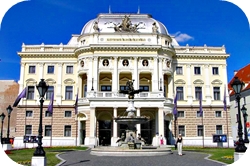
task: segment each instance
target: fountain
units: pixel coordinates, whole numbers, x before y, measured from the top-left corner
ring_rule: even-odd
[[[136,116],[135,113],[136,110],[134,106],[134,95],[139,93],[143,91],[141,90],[134,90],[133,84],[134,80],[133,81],[129,80],[126,84],[126,90],[120,90],[119,93],[128,94],[128,106],[126,110],[127,115],[125,116],[119,116],[114,118],[115,122],[119,124],[126,124],[128,127],[126,131],[126,138],[123,132],[122,137],[115,142],[120,146],[116,147],[99,147],[91,149],[91,153],[92,155],[103,156],[149,156],[164,155],[172,153],[171,148],[167,147],[162,148],[151,146],[143,146],[145,142],[143,138],[142,139],[139,133],[137,138],[136,135],[136,130],[135,125],[137,124],[141,124],[145,123],[149,121],[149,118],[144,116]]]

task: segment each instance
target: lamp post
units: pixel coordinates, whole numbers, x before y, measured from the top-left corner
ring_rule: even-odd
[[[245,138],[244,139],[244,143],[249,143],[248,134],[246,125],[247,119],[248,114],[246,112],[247,110],[243,104],[243,107],[241,109],[243,115],[244,121],[244,132]]]
[[[94,78],[92,78],[92,86],[91,91],[94,91],[93,82],[94,84]]]
[[[3,146],[2,138],[3,128],[3,124],[5,116],[5,114],[3,112],[0,116],[1,122],[2,120],[1,133],[1,143]]]
[[[9,140],[10,130],[10,116],[13,109],[10,104],[6,109],[8,114],[8,121],[7,134],[7,144],[10,144],[10,138]]]
[[[240,144],[236,145],[235,152],[245,152],[247,148],[246,147],[243,140],[242,136],[243,134],[242,129],[241,116],[240,112],[241,114],[240,107],[240,100],[241,96],[240,93],[244,84],[244,83],[239,80],[238,77],[235,77],[233,83],[231,85],[235,93],[235,97],[238,104],[238,129],[239,143]]]
[[[42,127],[42,115],[43,105],[44,99],[43,101],[44,96],[47,91],[49,86],[48,86],[44,80],[45,79],[41,79],[41,81],[39,83],[36,87],[39,93],[40,97],[40,119],[38,133],[38,145],[33,155],[36,156],[45,156],[45,152],[42,146],[42,137],[43,139],[42,132],[43,132]]]
[[[162,91],[162,78],[160,78],[160,89],[158,90]]]

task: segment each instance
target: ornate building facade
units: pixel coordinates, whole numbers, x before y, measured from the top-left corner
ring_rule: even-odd
[[[144,90],[135,97],[136,115],[141,116],[146,116],[150,118],[149,122],[136,126],[137,130],[149,145],[157,132],[165,138],[164,144],[172,144],[175,131],[184,135],[186,145],[202,145],[202,141],[208,146],[216,146],[212,139],[213,134],[228,133],[231,141],[231,129],[227,130],[227,118],[230,122],[230,116],[226,117],[226,113],[223,109],[223,100],[224,88],[227,83],[226,59],[230,56],[226,53],[224,46],[214,47],[202,46],[198,47],[180,46],[174,38],[168,32],[167,28],[161,23],[148,14],[129,14],[109,13],[107,14],[100,14],[94,19],[86,23],[80,34],[72,36],[68,44],[50,45],[22,45],[22,50],[17,54],[21,57],[20,92],[27,86],[27,97],[20,102],[18,107],[15,146],[35,146],[23,142],[23,135],[37,135],[39,119],[39,97],[35,86],[43,77],[49,86],[48,92],[45,97],[43,120],[43,146],[58,145],[84,145],[93,146],[106,145],[117,146],[116,141],[126,129],[126,125],[118,125],[112,118],[124,115],[128,103],[126,95],[118,93],[119,89],[124,91],[127,80],[134,80],[134,88]],[[173,121],[174,96],[178,99],[178,118],[176,126]],[[52,93],[54,93],[54,105],[53,116],[46,111]],[[200,92],[202,94],[203,118],[198,116]],[[74,106],[77,93],[78,97],[77,113],[75,114]]]

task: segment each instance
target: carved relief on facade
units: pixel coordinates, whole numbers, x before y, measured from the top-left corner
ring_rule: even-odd
[[[102,63],[104,67],[105,66],[109,66],[109,60],[108,59],[104,59]]]
[[[129,62],[128,59],[124,59],[122,62],[122,65],[125,66],[129,66]]]
[[[142,60],[142,65],[144,66],[148,66],[149,64],[148,60],[147,59],[143,59],[145,60]]]

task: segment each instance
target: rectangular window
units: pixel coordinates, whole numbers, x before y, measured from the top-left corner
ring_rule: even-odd
[[[53,115],[48,111],[49,110],[45,111],[45,117],[51,117]]]
[[[102,85],[101,87],[101,91],[112,91],[112,89],[110,85]]]
[[[54,66],[48,66],[47,71],[48,74],[53,74],[54,72]]]
[[[178,66],[176,68],[176,74],[178,75],[182,75],[183,73],[182,67]]]
[[[223,134],[222,127],[222,125],[216,125],[216,134]]]
[[[201,68],[199,67],[194,67],[194,74],[196,75],[200,75],[201,73]]]
[[[84,85],[84,97],[87,97],[87,85]]]
[[[200,96],[202,92],[202,87],[195,87],[195,98],[196,100],[200,100]]]
[[[67,66],[66,69],[66,73],[68,74],[72,74],[73,72],[73,66]]]
[[[29,73],[31,74],[35,73],[36,66],[29,66]]]
[[[31,135],[32,133],[32,125],[26,125],[25,128],[25,135]]]
[[[32,117],[33,115],[33,111],[31,110],[27,110],[26,113],[26,117]]]
[[[28,90],[27,99],[31,100],[34,99],[34,86],[28,86]]]
[[[45,136],[51,136],[52,132],[51,133],[52,129],[51,125],[45,125]]]
[[[178,111],[178,117],[184,117],[184,111]]]
[[[54,92],[54,86],[49,86],[47,91],[46,94],[46,100],[50,100],[52,96],[52,95]]]
[[[185,136],[185,126],[184,125],[179,125],[178,128],[179,135],[180,133],[184,138]]]
[[[140,85],[139,88],[141,90],[144,92],[149,92],[149,86],[146,86]]]
[[[197,128],[197,136],[203,136],[204,134],[204,132],[203,125],[198,125]]]
[[[222,112],[220,111],[215,111],[215,117],[222,117]]]
[[[71,117],[72,115],[72,111],[65,111],[65,117]]]
[[[120,86],[120,90],[128,90],[128,87],[126,86]]]
[[[220,100],[220,87],[213,87],[214,99],[215,100]]]
[[[203,110],[201,114],[200,111],[201,110],[197,111],[197,117],[202,117],[203,115]]]
[[[68,100],[72,100],[73,98],[73,86],[66,86],[65,89],[65,99]]]
[[[70,137],[71,135],[71,125],[65,125],[64,128],[64,136],[66,137]]]
[[[177,100],[184,100],[184,96],[183,87],[176,87],[177,95]]]
[[[218,75],[219,74],[219,70],[218,67],[212,67],[212,71],[213,75]]]
[[[166,86],[164,84],[164,97],[166,97]]]

